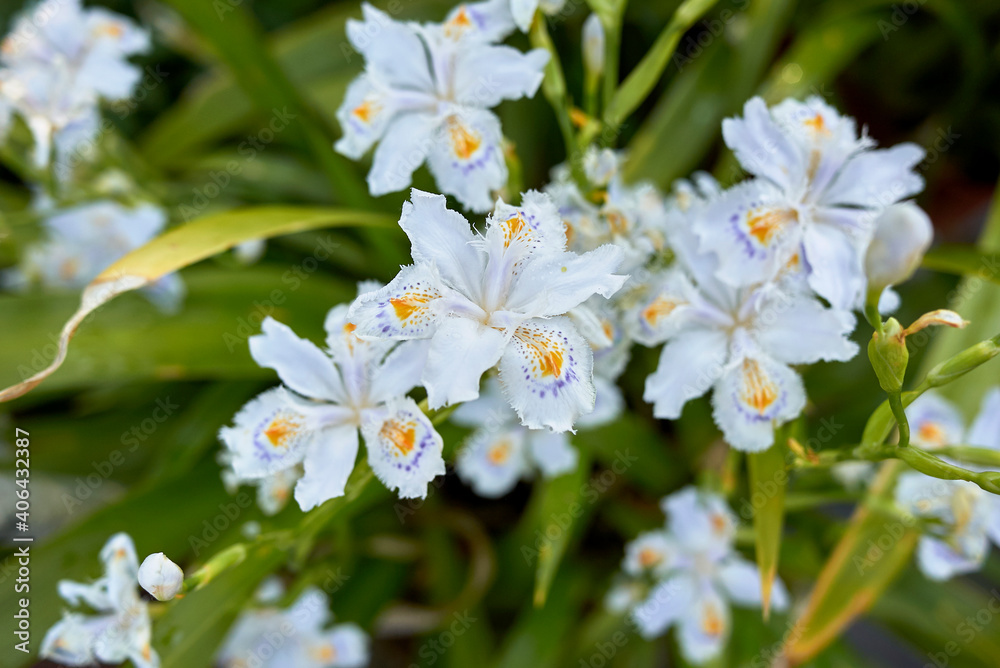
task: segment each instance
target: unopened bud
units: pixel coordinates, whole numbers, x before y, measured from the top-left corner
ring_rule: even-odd
[[[911,202],[904,202],[888,206],[875,222],[875,232],[868,248],[865,260],[865,271],[869,284],[869,288],[880,292],[886,287],[904,282],[914,273],[931,243],[933,236],[933,227],[927,214],[919,207]]]
[[[585,21],[583,25],[582,38],[583,61],[588,75],[592,77],[597,77],[604,71],[605,57],[605,34],[603,25],[596,14],[591,14]]]
[[[964,350],[934,367],[927,376],[927,383],[932,387],[938,387],[954,380],[1000,354],[1000,335],[991,339],[983,341]]]
[[[161,552],[147,556],[139,568],[138,573],[138,580],[140,585],[155,598],[160,601],[167,601],[172,599],[182,590],[184,578],[183,570]]]
[[[891,318],[885,324],[881,336],[878,332],[874,332],[868,347],[868,354],[873,368],[878,378],[881,388],[888,393],[899,392],[902,387],[909,356],[905,341],[905,335],[897,319]]]

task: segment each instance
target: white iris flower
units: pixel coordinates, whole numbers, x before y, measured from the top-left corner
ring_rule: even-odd
[[[859,305],[865,289],[864,257],[879,212],[886,207],[922,191],[923,179],[912,170],[923,158],[924,150],[913,144],[901,144],[888,149],[875,149],[873,139],[858,133],[854,119],[842,116],[816,96],[805,101],[786,100],[769,110],[762,99],[754,97],[745,104],[743,117],[723,121],[723,136],[744,169],[758,177],[729,189],[705,211],[706,225],[699,226],[702,249],[713,251],[726,260],[718,266],[719,277],[731,286],[748,286],[769,280],[792,260],[804,267],[810,288],[837,308],[851,309]]]
[[[644,399],[654,404],[654,416],[664,419],[678,419],[685,403],[712,390],[713,416],[728,442],[738,450],[761,451],[773,444],[773,428],[797,417],[807,401],[801,377],[790,365],[829,360],[845,361],[853,357],[859,348],[847,338],[855,324],[852,313],[828,308],[803,291],[782,290],[771,284],[734,287],[718,279],[718,267],[725,264],[709,254],[699,254],[689,228],[679,225],[671,234],[671,245],[677,255],[677,263],[652,280],[644,296],[633,305],[631,319],[634,339],[647,346],[665,342],[657,369],[646,381]]]
[[[117,100],[129,96],[140,79],[142,71],[127,60],[130,56],[148,51],[150,45],[149,34],[125,17],[100,8],[82,8],[80,0],[46,0],[15,21],[0,50],[0,100],[24,118],[35,139],[35,162],[38,167],[47,166],[53,145],[60,159],[97,134],[99,122],[98,104],[102,100]]]
[[[761,579],[758,566],[744,558],[734,548],[736,519],[722,497],[687,487],[664,499],[662,505],[668,520],[665,528],[643,534],[626,546],[626,554],[622,567],[629,580],[618,586],[610,601],[613,607],[629,607],[639,631],[646,638],[657,637],[676,625],[678,644],[686,660],[692,663],[704,663],[720,654],[731,632],[730,604],[748,607],[761,607]],[[771,605],[777,611],[788,607],[788,594],[780,578],[775,578],[772,588]]]
[[[928,578],[941,581],[982,568],[989,550],[990,542],[1000,547],[1000,498],[984,491],[975,484],[964,481],[935,479],[916,472],[907,472],[900,476],[895,492],[896,503],[915,515],[932,521],[919,541],[917,553],[918,566]],[[985,395],[979,414],[967,432],[959,412],[951,403],[935,394],[925,393],[906,410],[911,429],[911,444],[930,450],[951,445],[964,445],[1000,450],[1000,388],[995,388]]]
[[[549,55],[542,48],[523,53],[511,47],[489,42],[496,37],[487,16],[478,14],[479,4],[457,8],[449,20],[441,24],[400,23],[367,4],[363,4],[364,21],[348,21],[347,32],[350,42],[366,60],[366,71],[350,85],[337,115],[345,135],[336,144],[336,151],[357,160],[378,142],[368,180],[370,192],[377,196],[410,186],[413,171],[426,161],[442,192],[453,195],[467,208],[481,213],[491,209],[493,194],[507,183],[508,173],[503,154],[500,119],[490,110],[502,101],[534,96],[540,84]]]
[[[327,596],[316,587],[305,589],[296,602],[286,609],[267,607],[245,611],[232,627],[219,653],[218,664],[223,668],[287,668],[360,668],[368,664],[370,657],[369,638],[356,624],[340,624],[327,628],[332,620]],[[279,630],[283,642],[276,646],[273,637]]]
[[[582,255],[567,251],[562,221],[549,198],[536,192],[525,193],[521,208],[498,202],[483,234],[476,233],[463,216],[446,208],[445,197],[414,190],[399,223],[410,239],[414,264],[406,267],[385,288],[360,296],[349,313],[360,337],[373,340],[430,339],[428,359],[421,378],[431,409],[478,398],[480,377],[497,364],[504,394],[525,427],[569,431],[578,418],[594,409],[593,355],[589,344],[565,314],[595,294],[610,297],[627,278],[613,273],[622,260],[621,250],[609,244]]]
[[[139,565],[133,541],[124,532],[111,536],[99,554],[105,570],[104,576],[89,585],[62,579],[58,584],[59,595],[70,604],[76,606],[83,604],[95,611],[96,616],[66,611],[61,620],[46,633],[39,654],[41,658],[69,666],[82,666],[100,663],[117,664],[130,660],[139,668],[156,668],[160,663],[158,655],[150,648],[151,628],[147,605],[138,594],[138,575]]]
[[[238,481],[266,479],[276,475],[282,476],[276,488],[287,490],[288,481],[301,470],[302,476],[295,481],[294,495],[302,510],[308,510],[329,499],[343,495],[359,449],[359,428],[364,435],[370,466],[382,482],[405,498],[426,496],[428,482],[445,471],[441,439],[426,416],[406,393],[416,386],[426,360],[426,347],[420,343],[370,342],[359,339],[347,317],[347,304],[332,308],[325,320],[327,351],[295,335],[288,327],[268,317],[262,324],[262,334],[250,338],[250,352],[257,364],[274,369],[285,385],[265,391],[243,407],[234,420],[234,426],[220,429],[220,438],[228,449],[233,475]]]

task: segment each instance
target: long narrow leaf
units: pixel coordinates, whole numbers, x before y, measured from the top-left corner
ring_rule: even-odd
[[[384,215],[341,210],[291,207],[261,207],[210,215],[168,232],[123,257],[106,269],[83,290],[80,307],[63,327],[54,359],[49,365],[29,378],[0,392],[0,401],[6,401],[19,397],[33,389],[56,370],[65,361],[68,345],[80,325],[89,315],[119,294],[146,286],[175,271],[228,249],[244,241],[271,237],[321,227],[356,225],[390,225],[390,220]]]

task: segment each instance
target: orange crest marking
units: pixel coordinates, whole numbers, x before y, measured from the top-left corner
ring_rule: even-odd
[[[667,297],[660,295],[655,300],[642,310],[642,318],[655,327],[659,320],[668,316],[681,304]]]
[[[793,210],[786,209],[784,210],[767,210],[756,213],[751,211],[747,221],[748,233],[763,245],[767,245],[788,225],[798,221],[798,214]]]
[[[829,135],[830,131],[826,125],[822,115],[817,113],[816,115],[803,121],[803,125],[817,134],[822,134]]]
[[[482,140],[481,136],[473,130],[468,129],[464,126],[454,117],[449,118],[449,132],[450,140],[454,154],[461,160],[469,160],[481,146]]]
[[[511,445],[508,441],[504,440],[490,448],[488,452],[487,457],[490,463],[498,466],[504,464],[509,458],[511,449]]]
[[[396,420],[389,420],[382,427],[379,433],[380,437],[388,441],[404,456],[408,455],[414,449],[416,441],[416,426],[412,423],[401,423]]]
[[[374,116],[378,114],[381,109],[380,105],[374,101],[366,98],[362,103],[353,109],[351,113],[362,122],[366,124],[369,124]]]
[[[721,534],[726,530],[728,524],[724,516],[720,514],[713,514],[711,517],[711,522],[714,533]]]
[[[390,298],[390,303],[393,308],[397,318],[401,321],[405,321],[414,314],[425,309],[427,303],[430,301],[426,295],[411,294],[396,298]]]
[[[638,560],[641,567],[646,568],[650,568],[656,565],[662,561],[663,555],[659,552],[651,548],[643,548],[638,555]]]
[[[945,432],[938,423],[932,421],[928,421],[920,425],[918,432],[920,439],[931,445],[940,446],[945,445],[946,436]]]
[[[742,367],[743,375],[743,384],[741,390],[741,398],[749,406],[756,410],[762,416],[778,397],[778,389],[763,371],[755,360],[745,359]]]
[[[720,636],[723,630],[723,621],[717,610],[712,604],[706,607],[701,623],[702,629],[705,634],[712,636]]]
[[[463,4],[452,19],[445,23],[444,28],[444,32],[446,36],[452,39],[458,38],[468,29],[473,25],[466,8]]]
[[[293,437],[301,426],[299,423],[285,415],[277,415],[265,429],[263,433],[274,447],[279,448],[287,448],[289,440]]]
[[[512,242],[528,230],[521,213],[517,214],[507,219],[501,223],[503,229],[504,239],[504,248],[509,248]]]

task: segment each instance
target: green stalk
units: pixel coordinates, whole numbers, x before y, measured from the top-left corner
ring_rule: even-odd
[[[586,191],[586,180],[579,157],[579,148],[570,116],[570,104],[564,75],[559,56],[549,35],[544,16],[540,13],[536,13],[530,31],[530,40],[533,47],[545,49],[549,54],[549,61],[546,66],[542,87],[543,93],[553,110],[566,148],[566,157],[571,173],[581,190]]]

